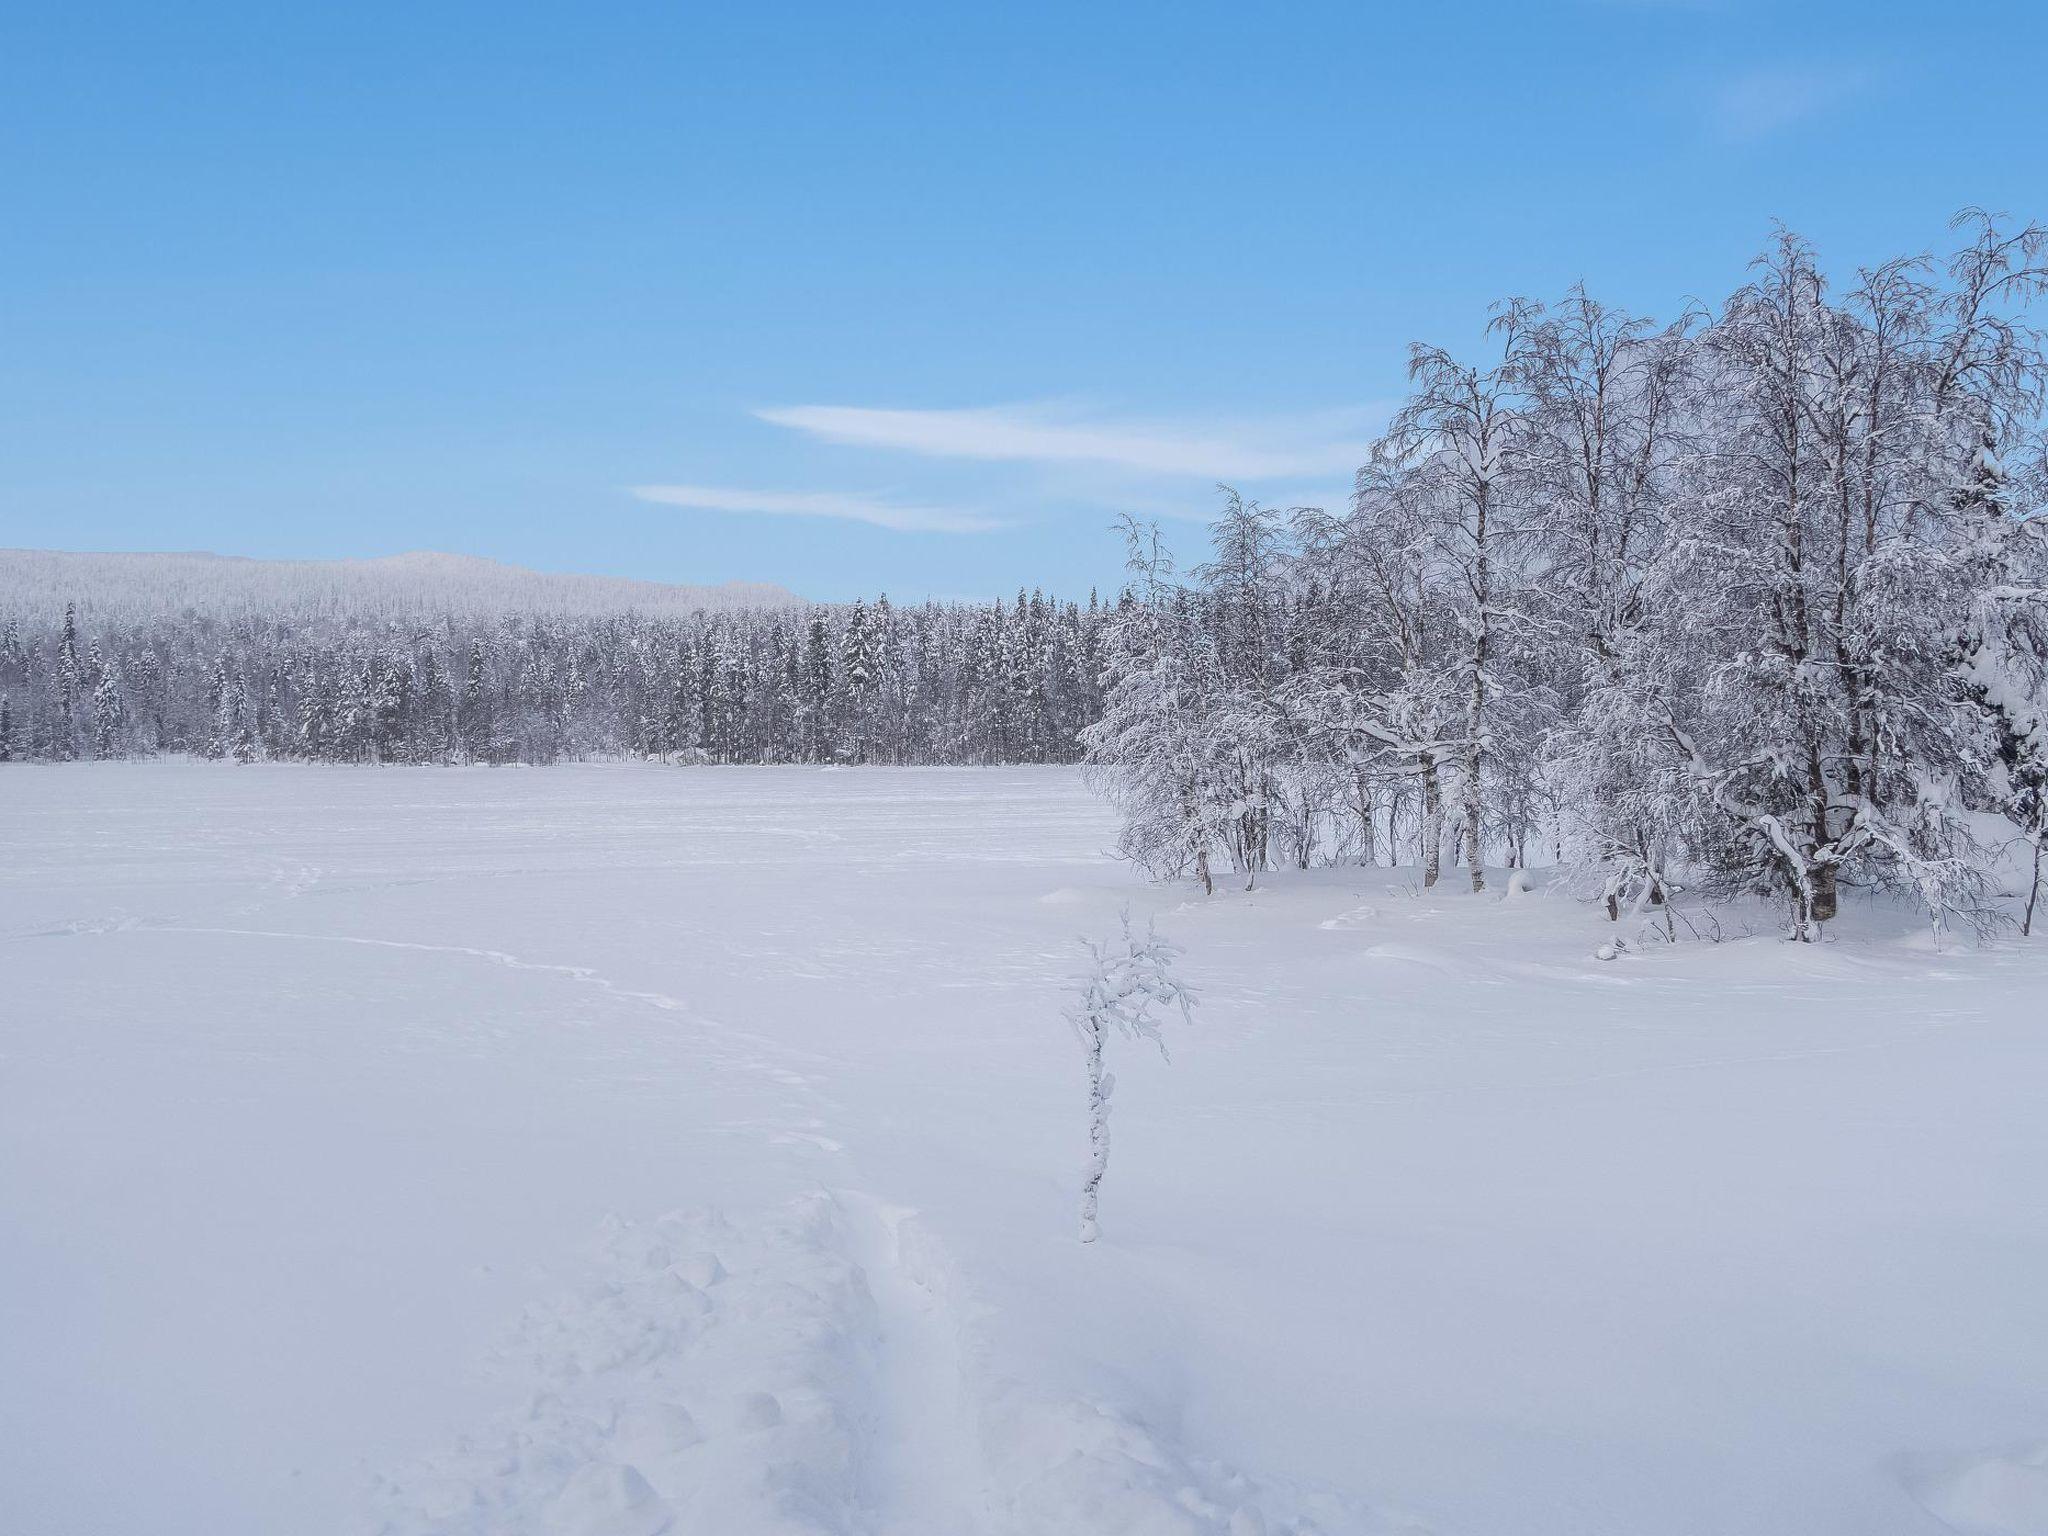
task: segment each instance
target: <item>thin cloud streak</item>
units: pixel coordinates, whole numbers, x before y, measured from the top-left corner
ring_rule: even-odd
[[[758,410],[759,419],[835,443],[907,452],[928,457],[1039,463],[1093,463],[1153,474],[1221,480],[1314,476],[1349,471],[1365,459],[1369,446],[1364,438],[1336,435],[1357,430],[1364,412],[1333,413],[1303,420],[1244,424],[1209,431],[1199,426],[1064,419],[1041,407],[997,407],[924,410],[822,405],[801,405]]]
[[[830,492],[792,492],[695,485],[647,485],[628,488],[641,501],[696,510],[752,515],[825,518],[859,522],[899,532],[977,533],[995,530],[1006,525],[998,519],[953,509],[901,503],[862,493]]]
[[[1712,95],[1709,115],[1714,130],[1724,139],[1740,143],[1755,142],[1822,115],[1865,91],[1875,80],[1874,72],[1864,66],[1766,66],[1746,70],[1722,82]]]

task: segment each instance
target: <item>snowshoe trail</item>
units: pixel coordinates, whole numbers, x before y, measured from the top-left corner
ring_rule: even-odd
[[[146,927],[157,933],[267,940],[295,944],[347,946],[438,955],[558,978],[569,984],[590,988],[619,1004],[687,1016],[690,1026],[707,1040],[706,1050],[717,1050],[720,1065],[765,1076],[786,1088],[812,1092],[818,1079],[814,1072],[797,1071],[783,1060],[811,1068],[832,1065],[824,1057],[709,1018],[686,1000],[658,991],[625,986],[589,966],[529,959],[493,948],[316,932],[213,926],[123,923],[111,932]],[[830,1138],[815,1138],[822,1145]]]
[[[863,1193],[819,1191],[743,1226],[714,1215],[677,1213],[646,1224],[610,1223],[594,1279],[579,1292],[529,1311],[500,1360],[512,1409],[442,1453],[376,1483],[369,1531],[379,1536],[654,1536],[746,1532],[750,1536],[1067,1536],[1095,1532],[1160,1536],[1371,1536],[1414,1530],[1340,1498],[1259,1484],[1219,1462],[1189,1454],[1107,1404],[1057,1400],[980,1374],[951,1264],[915,1213]]]
[[[990,1529],[988,1475],[979,1440],[978,1408],[967,1391],[963,1347],[957,1315],[948,1305],[943,1264],[912,1210],[888,1205],[863,1192],[844,1191],[838,1196],[875,1305],[878,1339],[869,1469],[878,1536],[981,1536]]]

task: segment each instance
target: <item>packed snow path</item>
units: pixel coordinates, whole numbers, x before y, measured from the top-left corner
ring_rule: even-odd
[[[1563,893],[1474,898],[1380,869],[1283,876],[1252,896],[1146,887],[1104,856],[1112,825],[1064,770],[364,770],[163,764],[0,769],[0,1529],[23,1535],[316,1532],[1024,1536],[1050,1532],[1857,1535],[2048,1532],[2048,1200],[2048,950],[1935,951],[1908,920],[1852,905],[1834,945],[1798,950],[1761,937],[1593,960],[1606,927]],[[1124,1051],[1100,1245],[1071,1236],[1085,1115],[1078,1049],[1059,1013],[1085,934],[1106,934],[1126,900],[1179,941],[1204,1000],[1171,1065]]]

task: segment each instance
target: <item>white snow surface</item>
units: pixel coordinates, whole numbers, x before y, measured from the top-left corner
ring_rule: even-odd
[[[1906,914],[1854,902],[1824,947],[1753,936],[1592,956],[1614,930],[1539,873],[1510,901],[1379,869],[1274,876],[1253,894],[1147,886],[1106,855],[1113,823],[1070,770],[363,769],[170,763],[0,768],[0,1528],[13,1536],[654,1535],[1021,1536],[1025,1533],[1870,1536],[2048,1531],[2048,949],[1936,947]],[[1074,1241],[1086,1084],[1062,1004],[1123,903],[1175,941],[1202,1002],[1168,1064],[1123,1048],[1100,1243]]]

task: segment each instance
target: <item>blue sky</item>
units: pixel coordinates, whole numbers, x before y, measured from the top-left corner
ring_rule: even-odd
[[[1400,384],[1410,339],[1472,345],[1495,297],[1555,294],[1582,276],[1605,298],[1658,313],[1727,293],[1777,217],[1813,236],[1834,268],[1942,242],[1949,213],[1970,202],[2048,217],[2048,8],[2027,4],[1628,3],[1026,6],[78,4],[9,0],[0,19],[0,545],[334,557],[446,548],[541,566],[685,580],[774,579],[808,595],[984,596],[1034,584],[1069,593],[1116,579],[1115,511],[1200,518],[1220,478],[1274,501],[1333,500]]]

